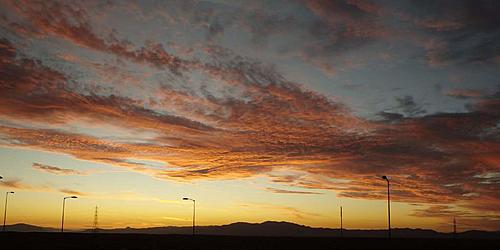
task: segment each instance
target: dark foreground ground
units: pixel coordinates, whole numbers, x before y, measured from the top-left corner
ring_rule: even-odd
[[[448,239],[401,239],[359,238],[319,238],[265,237],[243,237],[199,235],[195,237],[182,235],[156,235],[134,234],[109,234],[61,233],[21,233],[7,232],[0,234],[0,249],[30,249],[43,250],[48,249],[52,250],[65,249],[103,249],[136,250],[163,249],[167,250],[180,249],[234,250],[241,249],[257,249],[261,250],[272,249],[283,249],[287,250],[296,249],[306,250],[325,249],[431,249],[500,249],[500,240]]]

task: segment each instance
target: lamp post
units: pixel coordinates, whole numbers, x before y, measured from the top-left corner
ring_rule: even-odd
[[[384,175],[383,177],[382,175],[382,179],[385,179],[387,182],[387,194],[388,204],[387,202],[388,208],[388,237],[391,238],[391,221],[390,204],[390,182],[388,177]]]
[[[69,197],[64,197],[63,199],[62,214],[61,231],[62,232],[64,232],[64,226],[65,210],[65,200],[68,199],[75,199],[79,197],[76,196],[67,196]]]
[[[196,207],[196,203],[194,199],[188,198],[184,197],[186,198],[183,198],[183,200],[189,200],[193,202],[193,210],[192,227],[192,234],[194,237],[195,233],[195,215]]]
[[[4,211],[3,227],[3,229],[1,230],[5,231],[6,221],[7,212],[8,196],[10,194],[14,194],[14,192],[10,191],[11,192],[6,192],[5,204]]]

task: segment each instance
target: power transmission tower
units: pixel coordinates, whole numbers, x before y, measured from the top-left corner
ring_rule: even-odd
[[[95,233],[97,233],[98,229],[98,208],[96,205],[95,209],[94,220],[93,227],[92,231]]]

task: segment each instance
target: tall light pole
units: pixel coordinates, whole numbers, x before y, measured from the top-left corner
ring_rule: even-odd
[[[14,192],[10,191],[11,192],[6,192],[5,203],[4,212],[3,227],[3,231],[5,231],[6,221],[7,212],[8,196],[10,194],[14,194]]]
[[[64,197],[63,199],[62,214],[61,231],[62,232],[64,232],[64,226],[65,210],[65,200],[68,199],[75,199],[79,197],[76,196],[67,196],[69,197]]]
[[[193,210],[192,227],[192,234],[194,237],[195,233],[195,219],[196,203],[194,199],[188,198],[184,197],[186,198],[183,198],[183,200],[189,200],[193,202]]]
[[[387,182],[387,187],[388,209],[388,237],[391,238],[391,222],[390,205],[390,182],[388,177],[384,175],[383,177],[382,175],[382,179],[385,179]]]

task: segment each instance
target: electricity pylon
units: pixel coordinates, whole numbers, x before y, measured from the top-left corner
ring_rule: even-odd
[[[94,220],[93,227],[92,231],[95,233],[97,233],[98,229],[98,208],[96,205],[95,209]]]

